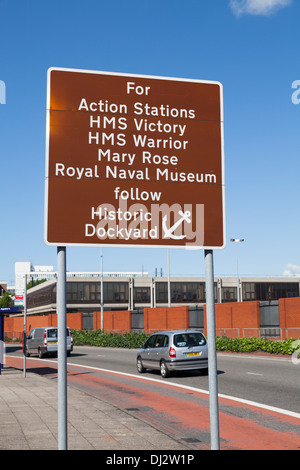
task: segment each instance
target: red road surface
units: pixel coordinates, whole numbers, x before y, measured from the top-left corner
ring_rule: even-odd
[[[210,435],[209,396],[201,392],[171,386],[167,381],[163,384],[145,380],[141,377],[128,377],[121,374],[85,368],[68,364],[68,385],[108,402],[145,421],[176,439],[187,444],[193,449],[210,449]],[[297,418],[243,404],[227,399],[219,398],[219,414],[220,446],[221,450],[296,450],[300,448],[300,420]],[[28,372],[36,372],[53,378],[57,374],[56,363],[45,360],[41,361],[29,358],[26,361]],[[23,368],[23,359],[6,356],[6,365],[18,368]]]

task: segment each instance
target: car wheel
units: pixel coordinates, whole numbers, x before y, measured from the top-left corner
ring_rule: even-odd
[[[38,353],[39,358],[43,358],[44,356],[44,355],[41,349],[40,350],[39,348]]]
[[[143,365],[142,360],[140,357],[138,358],[137,359],[137,369],[139,373],[144,373],[146,370]]]
[[[167,367],[166,363],[163,361],[161,361],[160,368],[160,372],[162,377],[165,378],[169,377],[170,376],[170,372]]]
[[[28,357],[30,357],[30,354],[27,348],[26,349],[25,356]]]

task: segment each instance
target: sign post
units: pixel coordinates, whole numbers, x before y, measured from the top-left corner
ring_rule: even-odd
[[[66,251],[66,247],[57,247],[57,270],[58,274],[57,283],[57,306],[58,342],[58,446],[59,450],[67,450],[67,368],[66,333]]]
[[[64,248],[68,246],[93,246],[204,249],[210,251],[212,264],[212,250],[225,248],[225,201],[223,131],[223,95],[222,86],[219,82],[78,70],[74,69],[52,68],[48,69],[45,196],[45,244]],[[207,277],[207,291],[213,280],[211,270]],[[215,310],[209,307],[208,326]],[[213,333],[209,325],[209,336]]]
[[[219,450],[220,446],[219,433],[219,419],[218,396],[217,367],[216,344],[215,313],[214,279],[213,250],[205,250],[205,262],[206,284],[206,308],[207,328],[208,350],[209,385],[209,398],[210,420],[211,448],[213,450]]]
[[[23,368],[23,373],[24,379],[26,376],[26,348],[27,328],[27,278],[25,274],[24,277],[24,305],[23,303],[24,311],[24,350],[23,363],[24,361]]]

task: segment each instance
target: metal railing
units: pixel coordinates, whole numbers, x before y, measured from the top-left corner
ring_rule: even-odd
[[[290,328],[270,327],[265,327],[261,328],[216,328],[216,336],[220,337],[225,336],[231,338],[240,338],[253,337],[271,339],[275,339],[282,340],[292,338],[296,339],[300,338],[300,328],[294,327]]]

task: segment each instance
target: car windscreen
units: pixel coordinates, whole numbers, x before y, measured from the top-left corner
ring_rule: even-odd
[[[58,332],[57,328],[52,328],[47,330],[47,337],[50,338],[57,338]],[[70,336],[70,331],[68,327],[66,329],[66,336]]]
[[[51,328],[53,329],[48,329],[47,332],[47,337],[50,338],[57,338],[57,328]]]
[[[190,333],[178,334],[174,335],[174,345],[177,347],[187,347],[198,346],[202,346],[206,344],[206,340],[202,333],[198,332],[192,332],[194,333]]]

